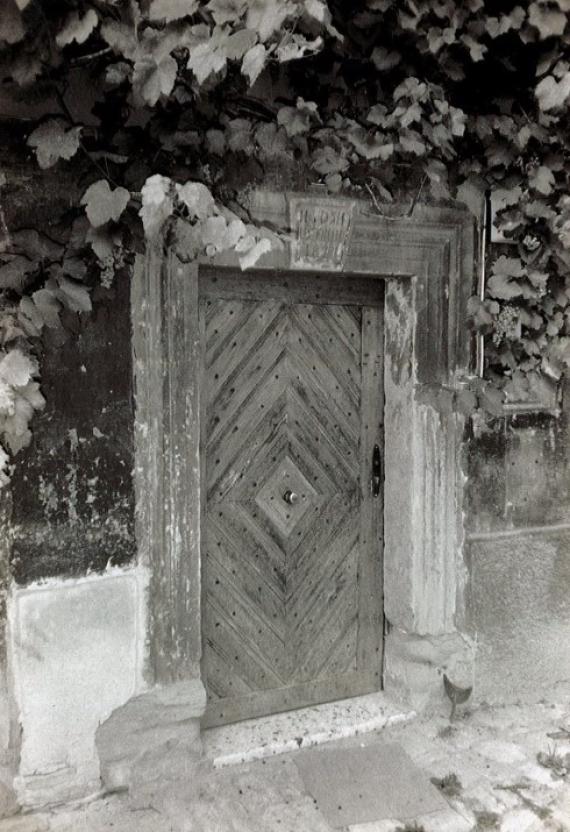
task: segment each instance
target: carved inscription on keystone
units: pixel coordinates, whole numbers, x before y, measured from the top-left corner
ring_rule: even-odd
[[[354,203],[344,200],[321,199],[313,197],[290,197],[290,217],[293,236],[291,251],[291,267],[296,269],[307,268],[331,271],[342,271],[353,222]]]

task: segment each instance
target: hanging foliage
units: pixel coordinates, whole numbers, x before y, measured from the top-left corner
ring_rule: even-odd
[[[148,238],[160,233],[174,216],[186,222],[185,244],[191,257],[236,248],[245,269],[278,242],[277,236],[252,224],[228,173],[241,170],[252,177],[255,164],[262,175],[273,164],[294,164],[308,181],[322,182],[331,193],[359,193],[376,207],[410,198],[409,186],[425,200],[479,203],[485,190],[493,190],[497,228],[510,245],[490,262],[487,298],[469,303],[473,324],[487,335],[488,379],[508,397],[520,399],[557,382],[570,360],[570,0],[537,0],[528,3],[436,0],[328,0],[165,0],[0,0],[0,73],[4,94],[34,107],[26,144],[41,168],[74,165],[79,157],[92,167],[89,184],[75,208],[75,220],[66,242],[58,244],[7,228],[0,254],[0,285],[6,311],[0,323],[0,439],[12,452],[26,442],[28,417],[43,403],[37,388],[37,365],[32,358],[34,340],[47,328],[58,331],[64,310],[90,311],[88,252],[108,286],[141,227]]]

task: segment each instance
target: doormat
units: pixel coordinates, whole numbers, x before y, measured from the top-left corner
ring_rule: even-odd
[[[397,744],[378,744],[365,747],[308,750],[297,754],[295,761],[305,787],[330,825],[336,828],[388,819],[409,820],[428,813],[449,809],[449,805],[401,747]]]

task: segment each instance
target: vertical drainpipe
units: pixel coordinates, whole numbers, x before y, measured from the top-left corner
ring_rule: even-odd
[[[490,191],[486,191],[484,198],[481,227],[480,240],[479,263],[478,288],[477,290],[479,299],[484,302],[486,287],[486,264],[487,246],[490,235],[491,209],[491,202]],[[484,362],[485,356],[484,351],[485,347],[483,334],[478,333],[476,337],[476,373],[479,378],[484,378]]]

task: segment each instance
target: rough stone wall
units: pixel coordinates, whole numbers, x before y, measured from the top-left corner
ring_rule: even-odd
[[[570,682],[570,383],[564,391],[562,414],[558,416],[542,413],[511,415],[489,421],[468,436],[465,448],[467,481],[466,504],[466,558],[469,576],[466,604],[468,628],[477,641],[476,670],[477,698],[492,701],[537,700],[543,696],[555,698]]]
[[[42,390],[47,401],[45,409],[34,421],[32,444],[19,454],[12,484],[12,572],[18,584],[56,576],[74,576],[104,570],[107,565],[123,565],[135,556],[133,479],[133,427],[132,372],[130,351],[129,287],[126,279],[119,278],[110,290],[96,289],[93,315],[77,321],[79,332],[62,346],[46,350],[42,366]]]

